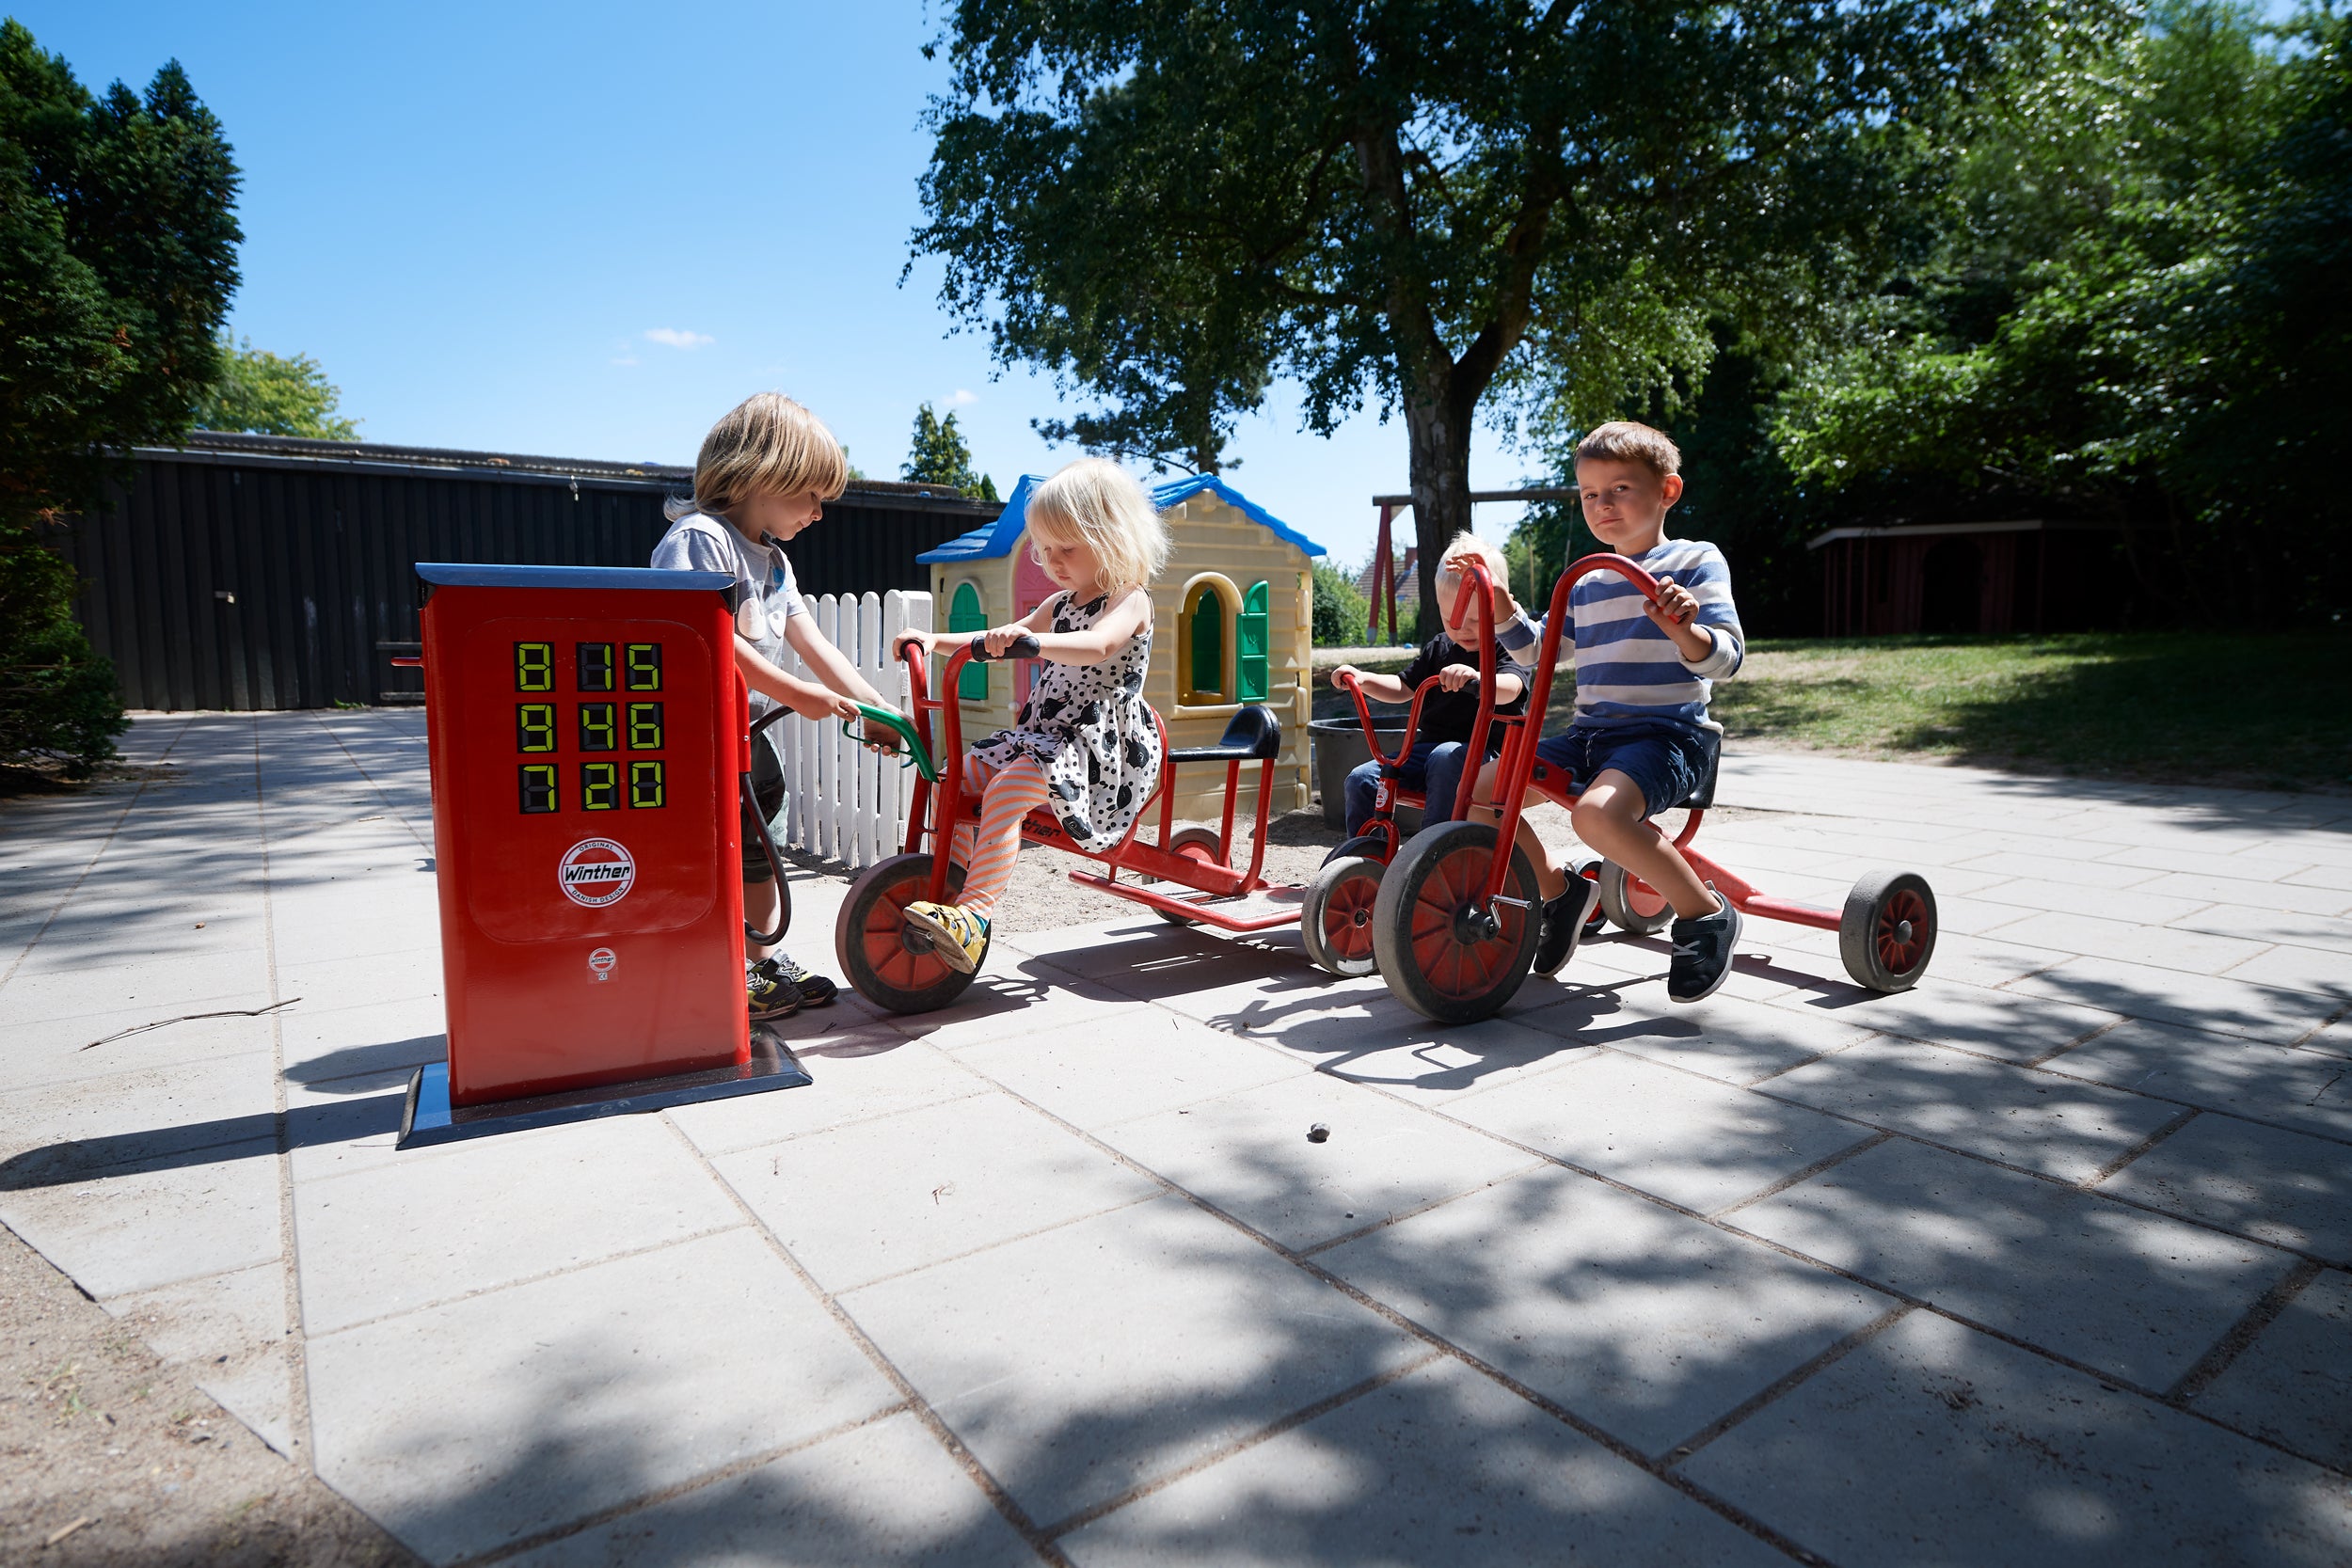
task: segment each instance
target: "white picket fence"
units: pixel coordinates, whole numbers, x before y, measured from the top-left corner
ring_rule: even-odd
[[[877,755],[844,733],[838,721],[815,721],[794,715],[778,721],[768,730],[783,763],[786,789],[785,803],[770,829],[777,843],[861,868],[897,852],[903,841],[915,774],[894,758]],[[932,627],[932,597],[928,592],[894,592],[884,594],[815,596],[807,599],[818,627],[884,697],[903,710],[911,699],[902,663],[890,656],[888,638],[901,627]],[[813,679],[812,672],[795,656],[789,673]]]

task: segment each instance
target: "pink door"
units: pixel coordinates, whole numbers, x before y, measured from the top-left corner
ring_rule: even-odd
[[[1033,556],[1025,533],[1015,545],[1016,560],[1013,580],[1014,618],[1025,616],[1059,591]],[[1013,687],[1015,707],[1028,699],[1033,666],[1026,660],[1014,665]]]

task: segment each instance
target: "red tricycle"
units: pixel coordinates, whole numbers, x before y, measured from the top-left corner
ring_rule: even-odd
[[[1539,929],[1540,902],[1533,865],[1518,848],[1498,857],[1497,844],[1512,845],[1530,795],[1572,806],[1581,784],[1535,755],[1573,584],[1596,570],[1617,572],[1655,603],[1660,584],[1644,567],[1622,556],[1602,552],[1572,562],[1554,586],[1524,716],[1494,716],[1484,702],[1471,755],[1481,756],[1489,721],[1507,726],[1495,776],[1501,824],[1458,819],[1422,832],[1402,846],[1385,870],[1364,860],[1354,873],[1359,895],[1366,879],[1375,890],[1368,924],[1375,960],[1391,990],[1414,1009],[1439,1022],[1463,1022],[1489,1017],[1507,1004],[1529,974]],[[1712,804],[1721,749],[1711,747],[1706,774],[1680,805],[1689,815],[1673,841],[1696,874],[1745,914],[1836,931],[1844,966],[1858,985],[1885,993],[1916,984],[1932,955],[1938,927],[1934,895],[1925,879],[1912,872],[1872,872],[1853,885],[1840,911],[1821,910],[1765,894],[1692,847],[1706,811]],[[1673,918],[1661,895],[1612,862],[1597,865],[1600,909],[1613,923],[1637,935],[1655,933]],[[1461,804],[1468,809],[1477,768],[1465,769]],[[1481,618],[1482,641],[1492,643]]]
[[[1023,843],[1052,847],[1106,866],[1106,876],[1073,870],[1073,881],[1151,908],[1165,920],[1246,933],[1274,928],[1298,921],[1306,889],[1269,883],[1261,875],[1281,726],[1270,708],[1251,704],[1233,714],[1216,745],[1170,750],[1164,721],[1152,713],[1162,755],[1156,840],[1145,841],[1139,832],[1153,813],[1149,801],[1119,843],[1100,853],[1080,848],[1047,808],[1035,809],[1022,824]],[[980,795],[966,790],[957,684],[966,661],[988,658],[983,637],[977,636],[946,662],[937,698],[930,693],[928,660],[917,641],[902,641],[898,650],[909,669],[910,712],[863,706],[866,723],[893,731],[917,772],[903,850],[866,870],[853,883],[836,919],[836,957],[848,980],[862,995],[893,1011],[912,1014],[948,1006],[971,983],[974,974],[954,970],[936,954],[929,937],[906,925],[902,911],[913,900],[952,902],[964,870],[951,859],[956,824],[978,820]],[[1178,766],[1214,763],[1226,768],[1225,805],[1220,828],[1175,825],[1173,778]],[[1253,845],[1247,867],[1232,865],[1235,805],[1243,765],[1260,764]],[[1008,657],[1035,657],[1039,644],[1024,636],[1008,647]],[[933,748],[933,714],[941,716],[941,747]]]

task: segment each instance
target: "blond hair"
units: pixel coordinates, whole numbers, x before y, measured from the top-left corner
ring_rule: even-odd
[[[1491,543],[1468,531],[1457,533],[1446,546],[1438,563],[1440,574],[1455,566],[1455,562],[1475,556],[1486,564],[1491,580],[1499,585],[1507,583],[1508,566],[1502,552]]]
[[[1098,584],[1111,598],[1149,584],[1165,565],[1170,546],[1164,522],[1138,483],[1112,461],[1092,457],[1074,460],[1041,484],[1028,502],[1025,518],[1032,554],[1042,564],[1039,535],[1082,540],[1097,561]]]
[[[1663,433],[1640,422],[1618,420],[1597,426],[1581,440],[1574,452],[1574,461],[1603,460],[1634,463],[1646,467],[1658,478],[1678,475],[1680,455],[1677,446]]]
[[[780,393],[769,392],[751,396],[720,420],[704,438],[697,457],[691,496],[666,499],[664,513],[673,521],[697,512],[722,516],[750,496],[764,493],[786,497],[812,491],[822,500],[835,500],[847,487],[848,467],[844,451],[826,426],[804,406]]]

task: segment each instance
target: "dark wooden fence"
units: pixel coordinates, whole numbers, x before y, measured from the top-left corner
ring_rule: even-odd
[[[420,636],[414,562],[644,565],[664,529],[663,497],[691,490],[690,469],[200,433],[183,449],[139,449],[128,486],[109,486],[107,509],[58,524],[53,538],[86,580],[77,610],[96,650],[114,661],[126,705],[143,709],[281,709],[421,700],[419,673],[388,663]],[[859,483],[789,547],[797,576],[809,594],[928,588],[915,555],[994,517],[1000,508],[940,487]]]

